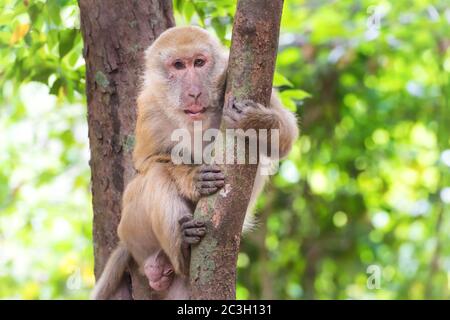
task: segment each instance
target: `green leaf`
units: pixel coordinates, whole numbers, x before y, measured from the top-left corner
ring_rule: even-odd
[[[223,41],[224,38],[226,34],[226,25],[222,24],[218,18],[213,18],[211,22],[211,23],[213,27],[216,32],[217,36]]]
[[[190,22],[194,13],[195,13],[195,7],[192,2],[188,1],[190,2],[186,2],[183,9],[183,12],[186,19],[186,21]]]
[[[29,6],[28,11],[29,16],[32,23],[34,25],[42,13],[43,4],[41,3],[34,3]]]
[[[48,67],[39,67],[41,68],[37,68],[36,71],[31,78],[32,81],[35,81],[40,82],[46,84],[48,84],[48,79],[52,73],[53,74],[55,71],[55,69]]]
[[[50,90],[50,94],[52,94],[56,96],[58,96],[60,88],[64,85],[65,82],[63,78],[60,78],[56,79],[52,86]]]
[[[62,25],[61,15],[60,14],[60,7],[57,2],[56,0],[47,0],[47,6],[48,14],[50,18],[50,22],[51,21],[56,25]]]
[[[283,105],[288,109],[294,112],[296,111],[297,107],[295,103],[292,99],[285,97],[281,96],[281,100]]]
[[[310,98],[311,96],[309,93],[303,90],[299,89],[293,89],[291,90],[285,90],[280,94],[284,97],[289,98],[295,100],[303,100],[306,98]]]
[[[76,37],[77,37],[78,31],[77,29],[66,29],[59,32],[59,55],[61,59],[69,52],[70,52],[74,45]]]
[[[275,87],[279,87],[284,86],[293,87],[292,81],[291,83],[286,77],[277,72],[275,72],[273,82],[273,86]]]
[[[184,0],[174,0],[174,6],[175,10],[179,12],[180,13],[184,12],[183,11],[183,7],[185,2]]]

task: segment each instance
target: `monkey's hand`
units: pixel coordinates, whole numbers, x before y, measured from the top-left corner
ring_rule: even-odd
[[[224,108],[223,115],[227,128],[238,129],[238,128],[246,130],[251,128],[256,129],[279,129],[279,123],[278,118],[272,109],[264,107],[264,106],[252,100],[237,101],[234,97],[231,97]]]
[[[216,192],[220,189],[225,186],[225,180],[224,182],[225,177],[219,166],[215,165],[202,165],[198,167],[198,168],[194,177],[194,182],[196,190],[201,196],[207,196],[212,194]]]

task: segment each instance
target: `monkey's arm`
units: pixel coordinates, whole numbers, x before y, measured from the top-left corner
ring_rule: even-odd
[[[285,157],[291,149],[293,142],[297,139],[299,132],[295,115],[284,107],[274,92],[271,97],[269,109],[251,100],[237,101],[230,99],[229,105],[225,107],[223,116],[229,127],[234,128],[240,128],[246,130],[251,128],[256,130],[261,129],[268,129],[268,144],[271,141],[270,130],[275,129],[279,130],[279,149],[278,151],[280,158]]]
[[[141,208],[137,207],[133,210],[125,210],[119,226],[119,234],[121,238],[132,250],[133,256],[140,252],[147,252],[141,260],[141,265],[150,253],[155,253],[153,246],[157,242],[167,256],[176,274],[185,274],[188,270],[188,261],[186,257],[186,249],[189,244],[197,243],[205,233],[204,222],[193,220],[192,207],[186,200],[186,196],[197,196],[197,193],[201,195],[211,189],[217,191],[219,187],[209,188],[203,186],[218,185],[225,183],[223,175],[215,166],[201,166],[175,165],[170,162],[166,162],[164,157],[160,157],[158,161],[153,163],[147,171],[127,194],[134,193],[134,198],[139,199]],[[158,261],[147,267],[150,271]],[[153,235],[156,241],[149,238],[149,234]],[[127,203],[128,197],[123,199]],[[204,180],[212,178],[215,180]]]
[[[270,109],[276,119],[274,128],[280,130],[279,153],[280,158],[284,158],[288,154],[292,147],[292,145],[298,137],[299,131],[295,114],[285,108],[282,104],[279,98],[274,94],[272,94],[270,104]]]

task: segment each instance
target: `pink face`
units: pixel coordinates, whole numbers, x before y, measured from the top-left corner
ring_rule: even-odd
[[[206,85],[208,77],[208,73],[211,66],[211,62],[209,56],[205,54],[197,54],[190,57],[180,57],[172,59],[168,62],[167,67],[169,74],[169,78],[177,83],[177,86],[181,86],[181,107],[186,115],[193,120],[201,120],[203,117],[209,102],[208,91]]]

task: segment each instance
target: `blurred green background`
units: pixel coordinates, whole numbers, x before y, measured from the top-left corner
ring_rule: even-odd
[[[280,171],[272,180],[257,206],[258,228],[244,239],[238,263],[238,298],[319,299],[414,299],[450,297],[450,105],[450,7],[448,1],[343,1],[285,0],[275,81],[285,104],[299,115],[302,133],[289,158],[282,162]],[[77,3],[73,0],[0,0],[0,298],[43,299],[86,299],[94,282],[91,230],[92,216],[85,97],[84,65]],[[214,32],[229,46],[235,0],[174,0],[177,24],[198,24]]]

